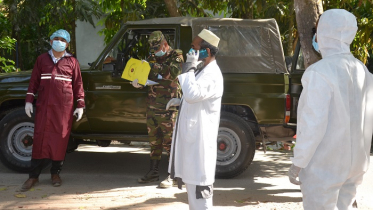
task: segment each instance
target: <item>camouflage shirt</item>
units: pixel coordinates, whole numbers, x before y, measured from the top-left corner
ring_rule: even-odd
[[[174,50],[170,47],[165,56],[155,59],[155,62],[150,71],[148,79],[156,82],[160,84],[149,86],[148,89],[148,97],[147,101],[149,109],[165,110],[167,104],[171,98],[180,98],[180,87],[178,81],[177,76],[181,73],[183,60],[182,51],[177,49]]]

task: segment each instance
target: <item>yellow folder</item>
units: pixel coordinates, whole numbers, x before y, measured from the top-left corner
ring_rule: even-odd
[[[143,63],[142,61],[137,59],[131,58],[127,63],[122,74],[121,78],[126,79],[132,81],[136,79],[138,79],[138,83],[142,85],[145,85],[147,81],[150,70],[151,69],[149,63],[145,61]]]

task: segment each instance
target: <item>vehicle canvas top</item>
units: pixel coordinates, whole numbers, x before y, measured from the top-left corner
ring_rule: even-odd
[[[221,18],[205,18],[183,17],[174,17],[170,18],[160,18],[137,21],[128,21],[124,25],[173,25],[177,24],[183,26],[188,26],[192,28],[192,34],[194,38],[203,29],[209,29],[221,39],[219,45],[219,52],[217,58],[217,62],[223,73],[288,73],[286,68],[284,55],[278,26],[275,19],[263,19],[259,20],[245,19]]]

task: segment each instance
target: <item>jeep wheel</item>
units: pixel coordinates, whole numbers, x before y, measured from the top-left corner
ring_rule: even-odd
[[[228,112],[222,112],[221,115],[220,123],[217,141],[217,155],[216,178],[231,178],[236,176],[240,174],[246,170],[251,163],[253,159],[255,152],[255,138],[253,133],[250,127],[243,119],[236,115]]]
[[[8,113],[0,122],[0,158],[4,165],[16,171],[25,172],[29,169],[31,162],[32,146],[25,146],[27,145],[24,140],[34,136],[34,115],[30,119],[26,114],[24,108],[18,108],[8,112]]]

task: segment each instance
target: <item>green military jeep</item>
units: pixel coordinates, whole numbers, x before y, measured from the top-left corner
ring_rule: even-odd
[[[291,89],[289,71],[286,65],[278,27],[275,19],[255,20],[206,18],[181,18],[163,18],[129,22],[124,25],[95,61],[90,64],[90,68],[81,70],[84,85],[86,108],[82,120],[74,122],[69,145],[71,151],[79,144],[96,142],[99,146],[108,146],[111,140],[124,141],[147,141],[146,116],[146,89],[134,89],[129,81],[122,79],[121,74],[129,58],[146,59],[149,55],[147,39],[152,31],[161,30],[165,35],[170,45],[175,49],[181,49],[185,54],[190,48],[191,41],[202,29],[206,28],[212,31],[221,38],[217,60],[224,77],[224,92],[218,140],[216,178],[230,178],[238,175],[248,168],[252,161],[257,148],[269,141],[290,141],[295,133],[294,126],[296,115],[294,111],[301,88],[300,83],[300,76],[295,80],[299,83]],[[32,148],[30,141],[33,137],[34,119],[27,117],[24,110],[25,98],[31,71],[23,71],[18,73],[0,74],[0,158],[5,165],[17,171],[24,171],[29,167],[30,163]]]

